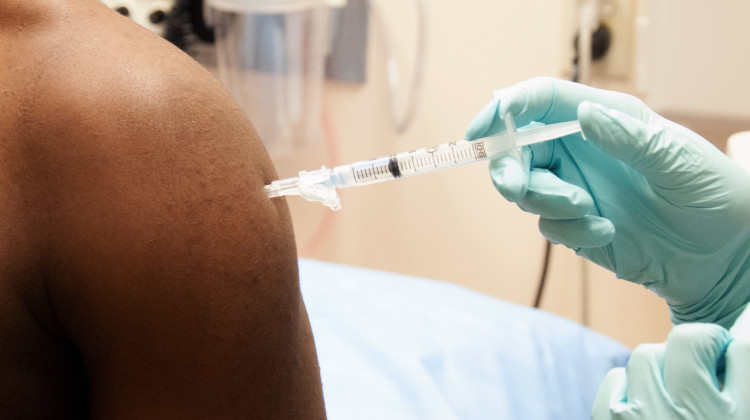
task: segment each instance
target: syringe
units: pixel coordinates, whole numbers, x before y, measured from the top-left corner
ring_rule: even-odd
[[[509,152],[520,160],[520,147],[570,135],[581,131],[578,121],[572,121],[531,127],[517,132],[512,115],[508,114],[504,118],[506,129],[504,133],[471,141],[461,140],[397,154],[330,168],[322,167],[318,170],[299,172],[299,176],[275,181],[265,187],[266,195],[271,198],[289,195],[298,195],[309,201],[318,201],[333,210],[341,209],[340,199],[336,189],[367,185],[448,168],[485,160],[504,152]]]

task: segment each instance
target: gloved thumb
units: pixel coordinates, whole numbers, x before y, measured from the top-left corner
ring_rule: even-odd
[[[647,124],[622,112],[590,102],[584,101],[578,105],[578,118],[585,138],[608,154],[623,161],[645,176],[651,185],[667,188],[684,184],[695,177],[695,171],[692,166],[698,158],[686,139],[662,124]]]

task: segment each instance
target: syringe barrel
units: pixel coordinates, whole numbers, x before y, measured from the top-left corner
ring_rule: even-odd
[[[330,187],[341,188],[366,185],[434,171],[449,167],[458,166],[494,157],[501,153],[517,153],[519,146],[546,140],[580,131],[577,121],[538,127],[533,130],[516,132],[514,127],[508,132],[472,141],[460,140],[396,154],[334,167],[330,173]]]
[[[333,168],[333,174],[334,184],[339,188],[366,185],[418,174],[426,173],[448,167],[456,166],[488,158],[491,154],[499,149],[490,145],[488,141],[484,139],[470,142],[462,140],[416,150],[354,163]]]
[[[338,188],[344,188],[371,184],[391,180],[396,178],[388,168],[392,157],[382,157],[365,161],[361,161],[346,165],[335,166],[332,171],[332,183]]]

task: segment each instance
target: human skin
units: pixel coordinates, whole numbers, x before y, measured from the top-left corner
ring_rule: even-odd
[[[97,0],[1,0],[0,5],[0,317],[0,412],[4,418],[181,419],[316,419],[325,417],[319,371],[312,334],[300,292],[294,237],[286,201],[266,198],[262,187],[277,176],[256,131],[228,92],[197,63],[162,39],[105,7]]]

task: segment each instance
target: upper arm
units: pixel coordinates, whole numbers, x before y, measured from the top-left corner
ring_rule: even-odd
[[[312,336],[299,289],[295,246],[289,215],[283,200],[268,200],[262,187],[276,175],[249,121],[218,84],[193,69],[183,70],[178,64],[163,71],[145,70],[127,76],[146,85],[129,88],[117,78],[62,87],[76,98],[73,102],[48,105],[47,113],[55,116],[54,141],[39,136],[38,178],[47,211],[46,251],[44,256],[52,302],[64,331],[78,348],[87,369],[93,418],[323,418],[321,387]]]

